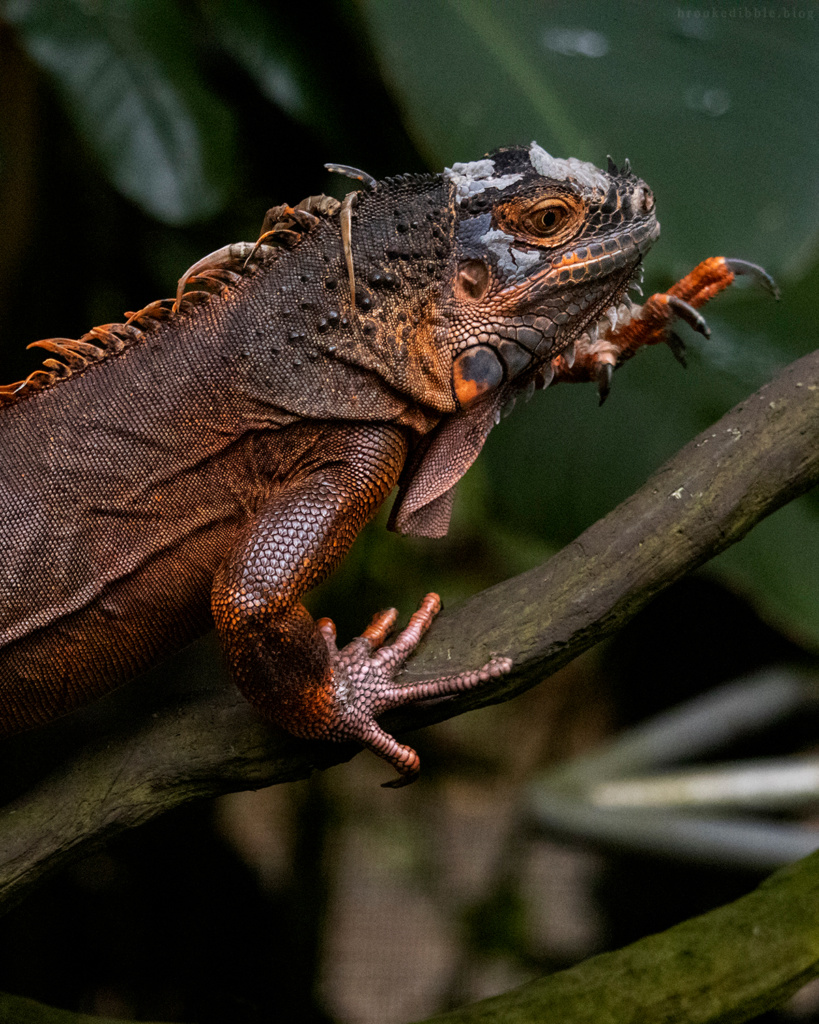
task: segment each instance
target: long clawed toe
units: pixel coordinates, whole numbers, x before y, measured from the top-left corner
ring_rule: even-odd
[[[682,339],[673,330],[669,329],[666,332],[665,341],[677,361],[684,369],[687,368],[686,347]]]
[[[599,398],[599,406],[604,403],[610,392],[613,378],[614,368],[612,364],[608,362],[600,362],[595,371],[595,377],[597,385]]]
[[[710,330],[704,318],[693,305],[673,294],[666,294],[665,300],[675,316],[689,324],[693,329],[708,339],[710,336]]]
[[[737,276],[746,276],[778,299],[780,291],[773,279],[762,267],[741,259],[713,257],[703,261],[666,292],[653,295],[647,300],[639,314],[625,328],[623,335],[623,358],[627,358],[641,345],[665,342],[678,362],[686,367],[685,344],[672,328],[676,320],[682,320],[707,339],[710,335],[710,329],[698,308],[706,304],[720,292],[732,284]]]
[[[742,259],[719,257],[704,262],[662,297],[675,318],[683,320],[706,338],[710,336],[710,329],[696,307],[702,305],[727,286],[738,276],[746,276],[770,293],[774,298],[779,299],[780,291],[774,280],[762,267]],[[676,360],[686,367],[685,346],[682,340],[668,324],[664,338]],[[677,291],[686,295],[684,299]]]

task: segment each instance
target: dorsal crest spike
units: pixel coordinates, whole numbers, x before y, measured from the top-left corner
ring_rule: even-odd
[[[246,266],[260,245],[261,241],[255,244],[247,242],[231,243],[207,255],[196,262],[183,273],[178,282],[175,302],[173,307],[175,313],[180,307],[185,289],[189,282],[208,273],[212,275],[224,269],[227,264],[238,261],[242,261],[242,269]]]
[[[339,211],[339,221],[344,254],[349,283],[352,309],[355,310],[355,275],[352,248],[352,210],[357,198],[357,193],[353,192],[347,195],[343,201]]]
[[[244,274],[255,268],[254,259],[260,252],[266,260],[275,257],[282,247],[291,247],[302,235],[316,226],[321,216],[335,216],[341,205],[334,197],[309,196],[294,207],[284,205],[268,211],[262,235],[256,243],[242,242],[227,245],[196,262],[181,276],[175,298],[156,300],[137,311],[125,313],[125,323],[111,323],[93,328],[79,339],[51,338],[34,342],[27,347],[42,348],[51,355],[43,364],[45,368],[35,370],[24,379],[8,385],[0,385],[0,408],[67,379],[93,365],[116,356],[125,349],[139,343],[159,325],[227,293],[240,282]]]
[[[377,183],[376,179],[368,173],[352,166],[338,163],[324,163],[325,169],[332,173],[337,173],[349,178],[360,182],[368,189],[372,189],[376,187]]]

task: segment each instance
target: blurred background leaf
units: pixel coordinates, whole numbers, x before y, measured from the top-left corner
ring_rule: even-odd
[[[148,213],[169,224],[184,224],[212,216],[226,203],[235,157],[230,114],[216,94],[203,83],[191,37],[191,23],[175,0],[111,0],[102,4],[75,0],[9,0],[1,9],[33,60],[50,76],[75,124],[114,186]]]
[[[333,95],[320,87],[321,76],[313,51],[305,45],[302,38],[283,32],[265,8],[252,0],[202,0],[201,7],[214,41],[240,65],[254,81],[264,97],[296,121],[314,130],[326,142],[343,139],[339,121],[339,112]],[[287,140],[282,138],[282,147],[286,150]]]

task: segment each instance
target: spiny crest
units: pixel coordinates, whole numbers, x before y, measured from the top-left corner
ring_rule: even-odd
[[[320,218],[337,214],[340,205],[337,200],[326,196],[310,196],[295,206],[281,205],[267,211],[257,243],[233,243],[208,255],[188,269],[180,279],[176,297],[154,301],[139,311],[125,313],[126,323],[97,325],[79,339],[51,338],[32,342],[27,348],[41,348],[53,355],[43,361],[43,368],[34,371],[21,381],[0,386],[0,407],[7,406],[85,370],[89,365],[117,355],[125,349],[141,342],[160,325],[218,297],[224,298],[245,274],[256,269],[260,262],[276,256],[281,249],[293,247],[306,232],[318,225]]]

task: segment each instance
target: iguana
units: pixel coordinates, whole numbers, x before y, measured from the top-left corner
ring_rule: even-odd
[[[630,169],[554,158],[535,144],[503,149],[435,175],[393,177],[379,182],[350,168],[336,167],[365,184],[340,203],[323,195],[269,210],[258,242],[231,244],[195,264],[182,278],[176,298],[154,302],[120,323],[96,327],[78,340],[55,338],[33,343],[51,353],[42,370],[0,390],[0,550],[0,733],[11,733],[49,721],[124,682],[216,624],[237,687],[264,716],[300,737],[358,741],[394,765],[399,786],[417,777],[420,759],[376,724],[380,713],[399,704],[463,691],[510,670],[510,659],[497,655],[480,669],[404,687],[393,679],[439,609],[439,598],[430,593],[392,644],[385,643],[397,617],[394,609],[377,615],[362,635],[338,651],[332,622],[311,619],[300,598],[338,565],[363,526],[398,485],[389,526],[405,534],[435,537],[446,534],[455,484],[475,459],[505,404],[557,381],[596,381],[604,399],[615,368],[645,345],[666,341],[681,360],[683,347],[669,327],[678,316],[706,334],[698,307],[744,272],[774,288],[764,271],[743,261],[712,257],[668,291],[634,308],[626,295],[659,231],[652,192]]]

